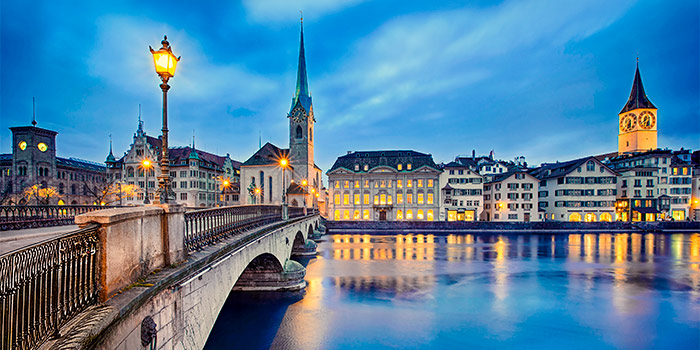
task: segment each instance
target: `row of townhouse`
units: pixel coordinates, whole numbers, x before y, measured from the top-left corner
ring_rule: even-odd
[[[619,157],[591,156],[564,162],[545,163],[535,168],[527,168],[523,162],[494,161],[488,157],[481,157],[483,161],[475,157],[458,157],[450,163],[437,165],[429,154],[409,150],[393,151],[375,151],[351,152],[339,158],[329,172],[329,218],[336,220],[400,221],[405,220],[432,221],[587,221],[637,221],[684,220],[691,216],[691,203],[697,204],[697,195],[691,198],[691,194],[700,184],[691,164],[689,151],[657,150]],[[486,162],[503,167],[503,171],[480,173]]]

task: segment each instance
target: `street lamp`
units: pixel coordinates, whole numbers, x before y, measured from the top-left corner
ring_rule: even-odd
[[[222,192],[221,196],[222,198],[226,193],[227,189],[230,188],[230,183],[229,179],[223,179],[222,184]],[[223,202],[223,197],[222,199]],[[225,205],[225,202],[224,203]]]
[[[168,138],[167,115],[167,93],[170,87],[167,83],[170,78],[174,76],[177,64],[180,59],[173,54],[166,35],[164,37],[161,48],[156,51],[149,46],[150,52],[152,53],[156,72],[161,78],[162,84],[160,84],[163,94],[162,130],[161,153],[161,159],[160,161],[161,173],[158,177],[159,184],[159,188],[156,194],[156,203],[165,204],[171,202],[175,203],[175,194],[171,187],[169,171]]]
[[[141,163],[141,167],[144,169],[145,175],[145,198],[143,203],[146,204],[150,204],[150,202],[148,194],[148,173],[152,165],[149,159],[143,159]]]
[[[261,189],[257,187],[254,190],[256,202],[257,203],[258,196],[261,194]]]
[[[279,165],[282,169],[282,178],[283,176],[282,183],[282,219],[287,221],[288,217],[288,209],[286,199],[286,180],[285,171],[289,164],[289,162],[287,158],[281,158],[279,161]]]
[[[302,179],[301,184],[302,185],[304,190],[302,194],[303,194],[303,202],[304,208],[306,211],[306,198],[308,186],[308,182],[306,179]]]

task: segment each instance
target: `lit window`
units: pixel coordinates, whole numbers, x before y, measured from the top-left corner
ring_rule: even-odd
[[[346,180],[344,182],[344,188],[349,188],[349,182],[350,181]]]
[[[364,183],[364,188],[369,188],[369,180],[365,180]]]
[[[381,194],[380,197],[380,203],[381,205],[385,205],[386,203],[386,194]]]
[[[412,187],[412,185],[413,183],[411,179],[408,179],[407,182],[407,186],[408,188]]]
[[[423,210],[418,210],[417,213],[417,220],[422,220],[424,219],[424,215]]]
[[[376,195],[374,197],[374,204],[377,205],[379,204],[379,197],[380,196]]]
[[[365,205],[369,205],[370,203],[370,195],[368,194],[364,194],[363,197],[363,202]]]
[[[433,187],[433,179],[428,179],[427,182],[427,187]]]
[[[433,204],[434,202],[433,194],[432,193],[428,193],[427,196],[427,204]]]
[[[345,220],[349,220],[350,218],[350,214],[349,210],[344,210],[343,215],[343,219]]]
[[[409,163],[407,165],[407,170],[411,170],[412,169],[412,165],[413,164]]]
[[[398,164],[397,167],[397,168],[400,172],[402,169],[402,164]]]
[[[334,197],[334,203],[336,204],[340,204],[340,194],[335,194]]]
[[[341,214],[340,210],[336,210],[334,213],[334,219],[336,220],[340,220],[341,218]]]
[[[354,203],[355,205],[359,205],[360,203],[360,194],[354,194]]]
[[[417,187],[423,187],[423,181],[422,179],[418,179],[417,182]]]
[[[427,213],[427,221],[432,221],[434,220],[433,211],[434,210],[428,210]]]
[[[396,194],[397,198],[397,204],[402,204],[403,202],[403,194],[399,193]]]
[[[339,181],[335,181],[335,188],[339,188],[340,184],[340,182]]]
[[[397,188],[401,188],[403,187],[403,183],[402,180],[398,179],[400,180],[397,180]]]
[[[343,203],[344,205],[348,205],[349,203],[349,194],[344,194],[343,197]]]
[[[413,219],[413,215],[412,210],[407,210],[406,213],[406,219],[409,220]]]
[[[389,205],[393,204],[392,200],[392,196],[390,195],[388,195],[387,202]]]
[[[397,210],[396,219],[399,220],[403,220],[403,214],[402,210]]]
[[[418,193],[417,196],[417,203],[419,204],[423,204],[424,202],[424,197],[423,193]]]
[[[366,163],[364,166],[364,171],[368,171],[368,166]]]
[[[363,219],[365,220],[369,220],[370,218],[370,213],[368,209],[364,209],[366,210],[363,210]]]
[[[392,186],[392,180],[388,180],[387,187],[391,188]]]
[[[386,186],[386,182],[385,180],[381,180],[380,188],[381,186],[381,188],[385,188]]]
[[[408,204],[412,204],[412,193],[407,193],[407,197],[406,199]]]
[[[355,182],[355,186],[353,187],[358,188],[360,187],[360,183],[359,180],[356,180]]]
[[[354,220],[360,220],[360,211],[358,210],[354,210],[353,217]]]

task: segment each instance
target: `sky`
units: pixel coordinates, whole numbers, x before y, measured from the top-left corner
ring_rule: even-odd
[[[246,0],[242,1],[38,1],[2,0],[0,7],[0,130],[0,153],[11,153],[11,126],[30,125],[34,96],[38,126],[58,131],[57,155],[103,162],[108,152],[111,133],[115,156],[123,155],[133,140],[140,106],[145,129],[149,135],[160,135],[162,98],[148,45],[157,49],[166,33],[175,54],[182,56],[168,96],[170,145],[189,146],[194,132],[197,148],[244,161],[257,150],[259,140],[288,147],[288,114],[295,86],[299,41],[299,10],[303,10],[307,67],[316,120],[315,161],[325,172],[338,157],[354,150],[409,149],[432,154],[436,162],[448,162],[458,155],[495,153],[496,158],[508,160],[523,155],[530,165],[617,151],[618,114],[629,97],[638,56],[645,92],[658,109],[659,147],[700,149],[700,6],[697,0],[599,1],[551,1],[529,0],[479,1]]]

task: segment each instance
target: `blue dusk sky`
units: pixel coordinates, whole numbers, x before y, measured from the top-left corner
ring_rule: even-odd
[[[325,170],[348,150],[411,149],[432,154],[437,162],[451,160],[458,154],[486,154],[493,149],[497,158],[510,159],[523,154],[530,165],[616,151],[618,114],[629,97],[637,55],[646,92],[658,109],[659,147],[700,149],[700,24],[698,0],[600,1],[540,1],[536,0],[476,1],[246,0],[239,3],[231,1],[1,1],[0,103],[1,153],[11,153],[10,127],[30,124],[32,112],[32,97],[36,97],[37,126],[58,131],[57,154],[102,162],[108,152],[108,135],[113,134],[115,156],[127,150],[136,129],[139,103],[147,133],[158,136],[161,123],[161,95],[148,46],[159,47],[163,34],[167,34],[175,54],[183,56],[169,94],[170,144],[187,146],[195,129],[198,148],[244,161],[258,148],[258,137],[282,147],[288,147],[288,113],[295,85],[299,40],[299,10],[303,10],[307,65],[316,118],[316,163]]]

